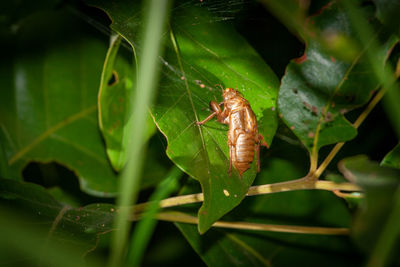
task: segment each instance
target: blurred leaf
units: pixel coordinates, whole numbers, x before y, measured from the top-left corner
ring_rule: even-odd
[[[311,235],[220,229],[222,228],[213,228],[203,235],[199,235],[193,226],[186,224],[176,224],[185,237],[208,266],[290,266],[294,259],[299,266],[353,266],[358,257],[350,252],[352,247],[347,237],[337,236]],[[314,191],[294,191],[276,194],[248,197],[240,205],[222,219],[232,221],[248,221],[262,223],[334,227],[349,227],[351,217],[344,203],[330,192]],[[278,159],[271,159],[261,173],[256,182],[261,184],[285,181],[303,175],[289,162]]]
[[[79,200],[72,195],[61,188],[59,187],[54,187],[47,189],[47,191],[48,195],[49,194],[55,199],[59,202],[65,205],[68,205],[74,207],[79,207]]]
[[[166,155],[163,152],[165,148],[160,141],[161,134],[157,133],[149,140],[149,144],[147,148],[145,161],[143,168],[143,177],[140,182],[141,189],[144,189],[157,186],[160,182],[164,180],[167,175],[169,168],[173,165]]]
[[[390,29],[394,31],[398,35],[400,35],[400,19],[398,15],[399,13],[400,15],[400,6],[398,1],[396,0],[373,0],[376,6],[377,11],[376,15],[381,22]]]
[[[318,150],[323,146],[349,140],[356,136],[357,131],[344,116],[347,111],[365,104],[370,98],[374,90],[378,88],[379,83],[371,69],[365,51],[360,50],[357,39],[351,39],[357,36],[345,12],[333,3],[324,9],[320,15],[309,18],[309,23],[315,26],[317,38],[310,36],[306,41],[306,51],[302,57],[293,61],[288,65],[286,73],[282,80],[278,102],[279,109],[283,116],[283,120],[293,131],[309,151]],[[333,44],[337,38],[345,38],[358,47],[358,54],[349,62],[340,60],[327,52],[326,48],[318,41],[322,39]],[[388,38],[384,36],[379,36],[384,42],[379,51],[374,51],[382,68],[387,58],[387,53],[396,42],[395,38]],[[370,20],[373,14],[368,9],[364,12]],[[339,45],[340,50],[346,50],[346,46]],[[371,24],[377,23],[372,20]]]
[[[382,161],[381,164],[383,166],[397,168],[399,169],[400,167],[400,144],[398,144],[393,150],[388,153]]]
[[[162,133],[167,137],[168,143],[167,154],[178,166],[200,182],[205,196],[205,201],[199,212],[199,231],[204,232],[220,217],[240,203],[256,174],[256,163],[240,178],[236,169],[229,178],[228,171],[229,161],[227,141],[227,127],[214,121],[200,127],[194,123],[209,115],[207,108],[210,100],[221,99],[221,90],[214,85],[219,84],[225,87],[236,87],[250,103],[259,120],[260,130],[270,145],[276,128],[275,107],[278,83],[276,76],[258,55],[234,29],[231,24],[209,14],[205,3],[189,4],[182,4],[175,8],[171,17],[171,28],[173,32],[164,34],[171,39],[166,40],[166,56],[163,60],[164,67],[156,104],[151,109],[155,122]],[[112,28],[130,42],[137,51],[141,49],[136,32],[140,21],[140,11],[129,1],[122,1],[117,4],[112,4],[107,1],[88,2],[102,8],[113,20]],[[218,10],[230,9],[229,5],[214,7]],[[229,191],[231,197],[227,198],[223,190]],[[264,122],[263,115],[268,121]]]
[[[359,192],[336,192],[337,196],[342,198],[346,201],[349,208],[349,209],[353,210],[358,207],[363,200],[363,194]],[[332,181],[336,183],[342,183],[347,182],[346,178],[343,176],[339,174],[327,174],[324,178],[325,180]]]
[[[310,1],[283,0],[279,1],[272,1],[264,0],[260,2],[262,2],[269,10],[272,13],[291,31],[295,34],[297,34],[300,36],[304,36],[305,32],[304,33],[305,27],[303,26],[304,22],[306,13],[310,3]]]
[[[47,236],[42,236],[42,240],[37,244],[45,244],[50,241],[67,246],[72,247],[80,251],[82,257],[88,252],[96,249],[98,236],[111,231],[114,214],[114,206],[109,204],[92,204],[84,207],[74,208],[60,203],[47,193],[45,189],[35,184],[20,182],[8,179],[0,179],[0,202],[2,206],[6,206],[14,211],[26,215],[25,222],[28,228],[30,224],[36,225],[40,223],[48,232]]]
[[[107,153],[113,167],[116,171],[120,171],[125,164],[127,159],[127,153],[126,149],[129,143],[129,131],[132,131],[134,125],[128,125],[134,123],[127,115],[128,101],[132,96],[135,80],[135,70],[124,56],[118,53],[121,41],[121,37],[117,35],[112,35],[110,41],[110,46],[107,53],[106,59],[104,63],[99,92],[98,102],[99,110],[99,125],[106,143]],[[149,116],[147,138],[149,138],[155,133],[155,126],[151,117]]]
[[[97,125],[97,92],[102,63],[106,50],[102,40],[97,37],[86,27],[62,12],[41,13],[26,20],[10,43],[3,43],[3,50],[7,52],[0,64],[0,81],[5,89],[0,92],[0,123],[1,127],[0,136],[7,160],[8,170],[7,178],[21,179],[22,169],[32,160],[43,162],[55,161],[66,166],[77,174],[83,191],[98,196],[111,196],[115,194],[117,179],[108,161]]]
[[[40,0],[36,1],[24,0],[20,0],[16,1],[0,1],[0,35],[4,33],[7,34],[14,32],[18,29],[20,23],[26,18],[35,13],[47,10],[52,10],[58,4],[62,1],[58,0]]]
[[[360,185],[365,192],[366,197],[360,208],[353,224],[353,236],[358,245],[369,254],[378,246],[380,238],[385,237],[386,240],[380,240],[384,243],[389,241],[392,245],[386,248],[390,250],[400,231],[398,221],[400,218],[399,211],[400,211],[396,194],[399,190],[400,180],[400,171],[392,168],[382,167],[376,162],[371,161],[365,156],[357,156],[350,158],[346,158],[339,163],[339,169],[347,179]],[[387,234],[383,235],[387,230],[387,226],[391,226],[389,236]],[[393,219],[396,223],[393,229]],[[392,215],[398,216],[394,219]],[[374,266],[384,266],[379,264]],[[385,260],[380,258],[379,261]]]
[[[46,240],[47,233],[39,224],[31,223],[23,213],[16,214],[16,212],[8,209],[0,204],[0,234],[2,238],[0,240],[0,248],[2,252],[0,255],[0,263],[5,266],[63,266],[67,267],[71,266],[99,266],[100,262],[94,259],[88,261],[83,258],[82,251],[75,247],[64,244],[48,238]]]

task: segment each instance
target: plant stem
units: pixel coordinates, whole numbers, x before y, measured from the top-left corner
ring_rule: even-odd
[[[310,167],[308,177],[319,178],[313,174],[315,173],[315,172],[317,168],[318,164],[318,151],[316,148],[316,142],[314,142],[314,146],[311,153],[310,154]],[[319,130],[317,128],[317,133],[314,140],[317,140],[318,136],[318,132]]]
[[[361,188],[354,184],[350,183],[336,183],[329,181],[314,181],[306,178],[303,178],[290,181],[272,184],[268,184],[250,187],[246,195],[247,196],[252,196],[259,195],[282,192],[300,190],[310,190],[314,189],[321,190],[334,191],[338,190],[345,191],[361,191]],[[202,193],[195,194],[185,195],[164,199],[159,202],[159,208],[165,208],[179,206],[187,204],[198,203],[203,201],[204,197]],[[149,202],[145,202],[134,206],[131,210],[131,212],[137,213],[142,211],[145,207],[149,205]]]
[[[349,228],[340,228],[318,227],[303,226],[287,225],[280,225],[266,224],[246,222],[237,222],[221,221],[217,221],[211,226],[215,227],[247,230],[262,231],[283,232],[288,233],[311,234],[334,235],[349,235]],[[157,220],[186,223],[194,224],[198,224],[198,218],[181,212],[161,212],[156,215]]]
[[[399,218],[400,220],[400,188],[398,188],[394,196],[392,209],[385,224],[382,229],[383,229],[375,245],[375,247],[369,260],[367,267],[380,266],[386,266],[388,263],[390,253],[394,252],[395,245],[400,233]]]
[[[357,129],[367,117],[374,107],[377,105],[384,95],[386,91],[385,88],[381,88],[375,96],[369,103],[365,110],[364,110],[353,124],[353,126]],[[337,143],[317,169],[314,174],[317,178],[321,175],[326,168],[342,147],[344,144],[344,142],[339,142],[341,143]]]

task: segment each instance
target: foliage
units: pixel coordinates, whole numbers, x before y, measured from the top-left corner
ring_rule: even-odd
[[[0,259],[5,264],[25,254],[24,264],[67,265],[62,259],[69,256],[69,265],[101,265],[107,263],[108,251],[126,254],[126,261],[135,265],[168,263],[217,266],[236,265],[246,266],[337,265],[359,265],[380,266],[400,263],[394,256],[400,240],[399,140],[395,133],[400,127],[400,112],[395,100],[400,91],[396,80],[400,75],[399,17],[395,15],[398,8],[395,0],[353,1],[267,1],[263,2],[178,0],[164,13],[170,15],[163,31],[150,41],[145,37],[156,32],[147,16],[153,11],[145,1],[43,1],[35,3],[1,4],[0,28],[2,57],[0,65],[0,166],[1,248],[6,251]],[[258,175],[255,162],[241,177],[235,168],[229,175],[228,126],[219,123],[214,119],[201,127],[195,123],[210,115],[209,100],[222,101],[220,88],[235,87],[249,102],[257,117],[259,131],[271,148],[261,150],[261,171]],[[132,224],[130,246],[124,241],[130,228],[126,221],[127,213],[131,221],[144,220]],[[157,70],[144,71],[148,62],[156,62]],[[157,84],[154,99],[150,90],[152,82]],[[138,194],[140,202],[150,202],[132,207]],[[163,49],[149,49],[161,41]],[[156,224],[155,219],[175,222]],[[120,265],[113,259],[108,265]],[[175,198],[163,199],[175,193]]]

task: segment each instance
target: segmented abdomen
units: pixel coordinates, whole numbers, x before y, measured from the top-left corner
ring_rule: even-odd
[[[250,168],[250,164],[251,164],[254,158],[255,146],[255,137],[253,133],[242,133],[237,137],[235,149],[235,158],[233,162],[234,165],[238,171],[239,171],[240,175],[248,169]]]

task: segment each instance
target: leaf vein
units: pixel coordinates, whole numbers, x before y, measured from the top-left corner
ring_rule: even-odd
[[[67,139],[58,135],[54,134],[52,134],[51,137],[54,138],[54,139],[69,145],[77,149],[87,155],[93,158],[99,162],[103,164],[108,164],[108,162],[102,158],[98,156],[97,155],[96,153],[92,152],[89,150],[78,144],[74,143]]]
[[[59,130],[65,126],[70,124],[93,112],[97,109],[97,108],[96,104],[92,106],[87,108],[66,118],[53,126],[49,128],[31,142],[27,144],[27,145],[23,147],[9,159],[8,164],[11,165],[15,163],[16,161],[20,159],[30,151],[36,146],[47,138],[55,132]]]

